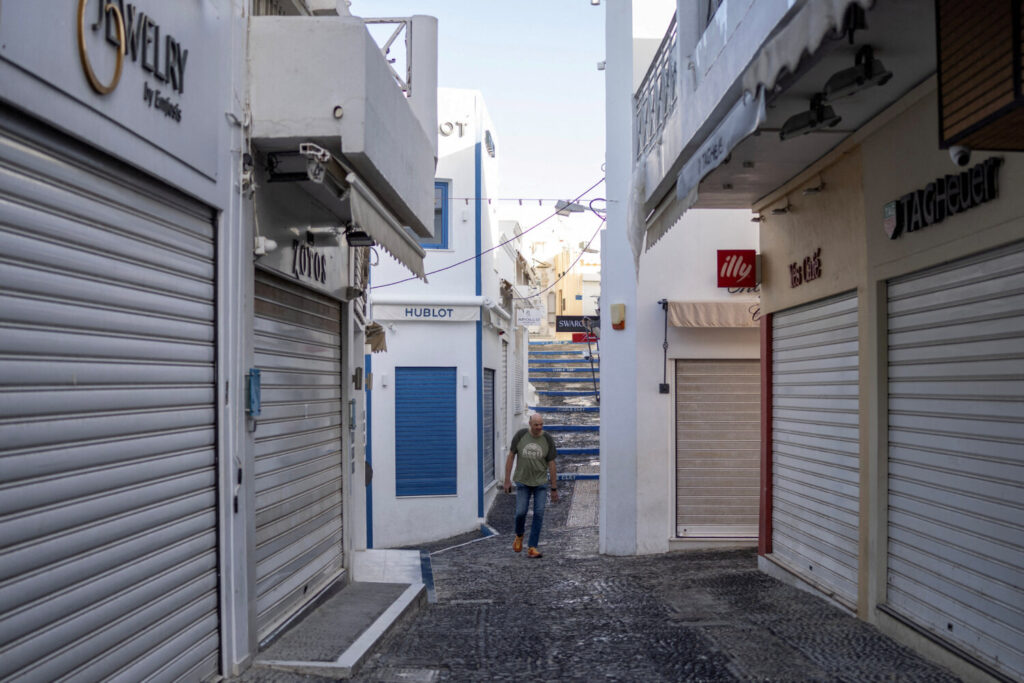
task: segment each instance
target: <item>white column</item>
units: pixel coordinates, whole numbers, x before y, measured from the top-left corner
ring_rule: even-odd
[[[626,222],[633,153],[633,116],[632,95],[633,65],[632,0],[606,0],[606,167],[607,225],[602,236],[601,318],[602,322],[600,393],[601,402],[599,552],[615,555],[635,555],[637,548],[637,310],[637,281],[631,250],[626,237]],[[610,304],[626,304],[625,330],[611,330]]]

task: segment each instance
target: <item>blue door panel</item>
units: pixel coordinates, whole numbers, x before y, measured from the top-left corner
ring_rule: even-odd
[[[456,367],[397,367],[395,371],[395,430],[396,496],[442,495],[455,495],[457,491],[456,474],[457,439],[456,418]]]

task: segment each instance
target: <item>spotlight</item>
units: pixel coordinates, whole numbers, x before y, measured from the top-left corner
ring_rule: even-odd
[[[841,117],[836,115],[832,107],[824,103],[823,93],[818,93],[812,97],[809,110],[792,116],[784,123],[779,133],[780,139],[784,140],[809,133],[815,130],[834,127],[841,121]]]
[[[855,67],[841,70],[830,77],[824,87],[824,99],[829,102],[854,94],[865,88],[884,85],[892,78],[893,74],[884,67],[881,61],[874,59],[873,48],[868,44],[859,49],[855,57]]]
[[[370,235],[364,231],[360,230],[356,230],[352,225],[345,232],[346,240],[349,247],[370,247],[375,246],[376,243]]]

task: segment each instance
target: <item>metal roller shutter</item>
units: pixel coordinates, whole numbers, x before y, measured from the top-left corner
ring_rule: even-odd
[[[514,356],[513,371],[515,374],[513,385],[513,394],[514,412],[517,416],[522,413],[525,407],[524,390],[524,358],[528,352],[528,342],[527,333],[521,328],[516,330],[516,341],[514,351]]]
[[[918,625],[937,634],[1013,678],[1024,678],[1024,503],[1024,243],[889,282],[888,293],[889,332],[888,337],[888,606]]]
[[[0,483],[0,680],[199,679],[217,674],[219,648],[215,392],[215,238],[212,211],[136,171],[0,107]]]
[[[395,440],[396,496],[434,495],[455,495],[457,491],[457,426],[456,403],[456,367],[395,367]]]
[[[495,423],[495,371],[491,369],[484,369],[483,404],[483,483],[485,487],[494,481],[495,469],[494,465]]]
[[[774,314],[772,336],[773,361],[772,434],[773,490],[772,540],[773,557],[852,608],[857,600],[859,468],[858,299],[854,292]]]
[[[312,291],[257,270],[255,288],[255,342],[256,364],[261,369],[262,411],[255,434],[256,544],[258,633],[261,640],[337,578],[343,568],[342,533],[342,438],[341,313],[339,303]]]
[[[760,362],[756,360],[676,360],[676,439],[677,535],[681,537],[709,537],[756,538],[759,511],[760,467]]]

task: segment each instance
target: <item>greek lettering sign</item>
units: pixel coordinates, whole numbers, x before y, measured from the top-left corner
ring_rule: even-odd
[[[543,311],[538,308],[525,308],[516,310],[516,325],[520,326],[535,327],[541,324],[543,316]]]
[[[375,320],[399,320],[433,322],[455,322],[476,321],[480,319],[480,308],[476,306],[404,304],[373,304],[373,316]]]
[[[883,206],[883,228],[890,239],[897,239],[905,232],[913,232],[941,222],[947,217],[969,210],[998,197],[998,172],[1002,162],[1002,158],[994,157],[957,174],[948,174],[929,183],[923,188],[915,190]]]
[[[587,332],[600,326],[600,319],[595,316],[556,316],[556,332]]]

